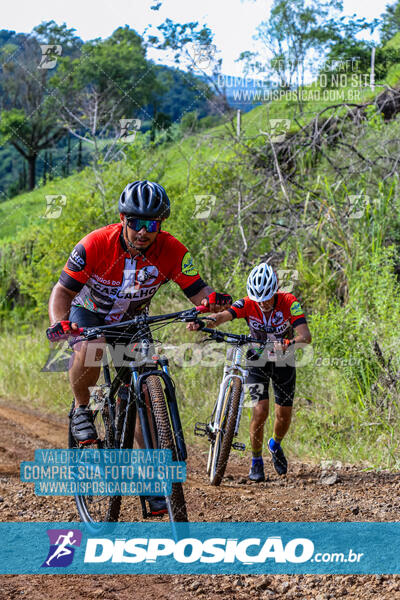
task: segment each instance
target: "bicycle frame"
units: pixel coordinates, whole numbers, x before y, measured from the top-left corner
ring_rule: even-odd
[[[112,381],[109,365],[103,363],[103,370],[105,382],[109,387],[109,392],[106,397],[109,412],[114,432],[114,439],[120,443],[124,438],[126,429],[131,421],[134,425],[138,414],[145,448],[155,448],[151,432],[149,419],[147,411],[146,398],[143,386],[149,376],[156,376],[163,380],[165,387],[165,393],[173,436],[175,440],[177,453],[177,460],[185,461],[187,457],[187,452],[175,392],[175,388],[168,369],[168,358],[155,356],[150,361],[148,355],[151,344],[142,336],[141,341],[145,343],[143,355],[147,358],[146,365],[137,366],[133,360],[128,366],[124,366],[118,369],[115,377]],[[118,441],[116,417],[116,396],[121,383],[128,383],[130,392],[127,399],[120,439]],[[148,514],[144,498],[140,496],[143,518],[147,518]],[[172,512],[169,495],[166,499],[169,514],[172,522]]]
[[[114,434],[116,438],[115,421],[115,405],[114,400],[119,387],[122,382],[128,383],[134,395],[129,394],[122,432],[122,437],[126,428],[129,417],[129,413],[132,409],[133,403],[138,412],[144,440],[146,447],[152,448],[152,441],[147,414],[145,395],[143,389],[143,385],[149,376],[157,376],[164,382],[168,409],[171,421],[172,428],[176,443],[178,459],[184,461],[187,457],[187,451],[182,428],[175,391],[175,387],[169,373],[167,357],[156,357],[151,360],[153,368],[145,367],[139,367],[132,361],[129,366],[125,366],[117,370],[117,374],[113,381],[111,381],[110,370],[108,364],[103,364],[103,371],[106,384],[110,386],[110,391],[107,397],[109,411],[114,429]],[[145,344],[145,348],[147,352],[150,346]]]
[[[240,366],[243,353],[243,347],[237,345],[234,349],[232,358],[230,364],[225,364],[224,368],[223,377],[219,389],[219,393],[212,416],[213,420],[212,426],[212,432],[216,433],[219,429],[217,424],[220,423],[222,408],[227,388],[232,377],[237,377],[242,383],[239,407],[235,428],[234,436],[237,436],[244,402],[244,383],[249,371]],[[227,351],[228,354],[229,349]]]
[[[118,368],[116,377],[112,381],[108,364],[103,362],[103,369],[105,384],[109,389],[105,399],[113,427],[115,440],[117,436],[115,420],[115,399],[121,383],[127,383],[134,394],[129,395],[125,417],[122,432],[126,430],[127,421],[133,399],[137,408],[145,442],[148,447],[152,446],[151,438],[146,409],[146,399],[142,388],[148,376],[156,376],[162,379],[165,386],[165,393],[167,400],[168,411],[176,444],[178,460],[186,460],[187,453],[175,392],[175,387],[168,370],[168,359],[164,357],[153,356],[151,360],[151,369],[149,369],[149,352],[152,342],[149,324],[162,323],[167,324],[169,320],[193,321],[197,319],[198,314],[206,310],[203,305],[192,309],[151,317],[146,314],[142,314],[122,323],[85,328],[81,328],[74,336],[84,335],[87,340],[92,340],[103,336],[118,340],[122,335],[117,333],[121,327],[125,329],[133,325],[138,329],[131,333],[142,342],[142,354],[147,366],[138,368],[133,360],[126,366]],[[124,337],[129,339],[131,334],[126,333]]]

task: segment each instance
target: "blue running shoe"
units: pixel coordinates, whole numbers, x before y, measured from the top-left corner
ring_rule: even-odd
[[[287,473],[287,461],[283,451],[279,443],[278,445],[272,437],[268,442],[268,448],[271,455],[274,467],[276,471],[279,475],[283,475]]]
[[[261,482],[265,481],[265,477],[262,458],[258,458],[260,459],[252,459],[251,470],[250,468],[249,476],[248,476],[251,481],[257,482]]]

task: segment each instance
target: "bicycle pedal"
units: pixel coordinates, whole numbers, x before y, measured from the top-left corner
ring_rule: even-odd
[[[232,448],[239,451],[244,451],[246,447],[244,443],[239,442],[236,442],[232,443]]]
[[[196,422],[194,429],[194,434],[202,437],[208,434],[208,424],[206,423]]]

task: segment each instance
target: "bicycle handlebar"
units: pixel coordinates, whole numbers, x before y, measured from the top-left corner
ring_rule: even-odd
[[[81,327],[69,333],[61,334],[52,339],[49,336],[50,327],[47,331],[49,341],[56,341],[69,338],[71,336],[76,338],[82,336],[87,340],[95,339],[107,333],[117,332],[120,329],[125,329],[131,326],[142,326],[157,323],[167,322],[173,320],[188,322],[198,321],[198,315],[209,310],[207,306],[201,305],[193,308],[163,315],[149,316],[146,314],[141,314],[129,320],[112,324],[90,327]]]
[[[218,342],[225,342],[233,345],[234,344],[244,345],[247,344],[254,343],[265,346],[266,342],[251,337],[243,334],[234,334],[220,331],[220,330],[208,328],[209,327],[202,327],[200,330],[203,332],[210,334],[210,338],[215,340]]]

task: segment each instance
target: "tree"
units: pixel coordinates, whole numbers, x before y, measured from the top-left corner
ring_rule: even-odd
[[[197,90],[199,97],[207,97],[212,103],[215,96],[224,101],[218,103],[219,112],[221,112],[220,105],[225,110],[229,110],[229,105],[226,99],[225,91],[220,89],[218,85],[218,76],[221,70],[222,59],[217,58],[217,50],[213,40],[213,34],[210,28],[205,25],[200,26],[198,22],[176,23],[168,18],[157,29],[157,35],[148,35],[147,44],[172,56],[173,61],[183,67],[192,75],[197,74],[197,81],[188,80],[190,85],[195,84],[193,89]]]
[[[146,51],[141,37],[133,30],[127,26],[116,29],[111,36],[104,40],[98,39],[87,42],[81,47],[81,57],[77,58],[66,57],[61,59],[59,69],[51,81],[60,106],[59,115],[60,122],[73,136],[90,144],[92,148],[91,157],[96,189],[99,193],[103,203],[104,215],[107,219],[106,197],[104,180],[102,173],[104,163],[125,156],[119,140],[126,134],[127,128],[122,125],[121,120],[130,120],[147,106],[159,89],[152,64],[146,60]]]
[[[83,44],[80,59],[65,58],[60,60],[60,66],[51,83],[58,93],[61,104],[61,115],[65,124],[73,135],[90,138],[96,135],[104,135],[109,127],[118,125],[118,120],[123,117],[128,118],[132,117],[148,104],[157,90],[157,86],[152,66],[145,58],[146,51],[142,43],[142,38],[133,30],[127,26],[118,28],[107,40],[97,39]]]
[[[74,34],[76,29],[67,27],[66,23],[59,25],[54,20],[43,22],[34,28],[33,31],[36,38],[40,44],[61,45],[62,47],[62,56],[74,55],[78,56],[80,47],[82,46],[83,42],[79,37]]]
[[[336,20],[331,26],[334,35],[330,44],[329,52],[327,53],[325,65],[322,67],[322,71],[326,71],[331,75],[338,71],[343,70],[346,64],[350,67],[353,72],[357,72],[365,74],[369,73],[371,65],[371,55],[374,44],[371,40],[360,39],[359,33],[363,31],[368,30],[372,33],[379,23],[379,19],[375,19],[369,22],[364,18],[356,18],[354,14],[352,17],[343,16]],[[376,48],[375,61],[375,74],[378,80],[383,78],[391,64],[398,59],[396,51],[385,51],[381,48]]]
[[[332,15],[341,10],[342,4],[340,0],[327,0],[323,2],[300,0],[274,0],[268,21],[261,23],[257,28],[256,40],[262,43],[270,57],[267,61],[260,54],[247,51],[240,55],[239,60],[244,60],[248,71],[259,73],[271,72],[275,81],[281,88],[292,89],[304,83],[305,72],[308,65],[307,60],[312,58],[314,62],[318,60],[315,55],[322,56],[325,49],[331,40],[337,35],[334,29]]]
[[[400,2],[399,0],[394,4],[386,6],[386,12],[381,15],[382,20],[381,31],[381,41],[386,42],[390,40],[394,35],[400,31]]]
[[[35,27],[32,35],[18,34],[4,31],[0,32],[0,49],[2,61],[1,74],[1,88],[2,108],[0,124],[0,133],[3,139],[13,145],[28,163],[28,187],[33,190],[36,180],[36,162],[41,151],[54,145],[64,136],[66,130],[57,117],[57,101],[49,92],[49,80],[55,71],[47,68],[40,68],[42,51],[39,44],[60,45],[65,53],[76,54],[82,42],[74,33],[75,29],[68,29],[66,25],[57,25],[53,20]]]
[[[157,94],[153,100],[152,105],[146,109],[149,113],[154,114],[161,112],[168,114],[174,122],[179,120],[184,113],[188,110],[197,110],[200,116],[204,116],[209,113],[208,100],[211,95],[209,87],[203,79],[193,73],[161,65],[153,65],[157,80],[161,88],[161,92]]]
[[[3,57],[7,58],[3,63],[2,74],[3,108],[0,120],[0,133],[4,141],[10,142],[28,163],[28,189],[33,189],[35,185],[36,171],[36,162],[41,150],[50,147],[65,135],[65,128],[57,122],[56,103],[54,98],[48,94],[47,84],[48,76],[47,69],[38,69],[41,52],[37,41],[32,37],[28,37],[20,48],[10,45],[3,47]]]
[[[150,131],[150,141],[154,141],[158,132],[162,132],[166,131],[167,133],[166,139],[169,140],[169,134],[168,130],[171,126],[172,122],[171,118],[168,114],[161,112],[157,112],[154,116],[152,121],[152,125]]]

